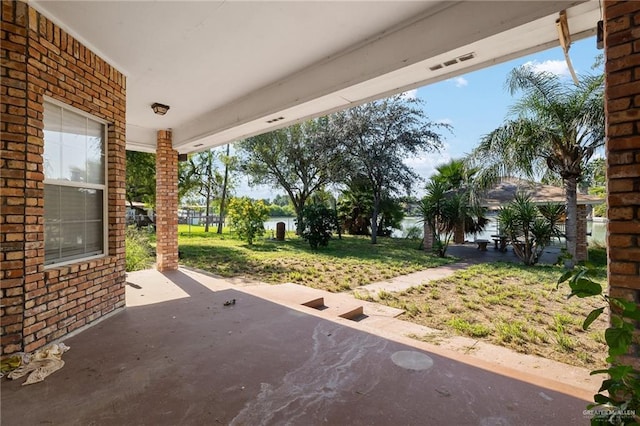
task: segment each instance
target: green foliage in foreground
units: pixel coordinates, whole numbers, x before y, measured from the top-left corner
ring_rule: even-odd
[[[381,238],[378,245],[372,245],[367,237],[355,236],[345,236],[341,239],[333,239],[328,246],[319,251],[312,251],[307,242],[289,232],[286,241],[256,240],[253,246],[249,246],[237,238],[236,233],[205,234],[202,227],[192,226],[190,234],[187,225],[179,225],[179,244],[183,257],[180,262],[185,265],[205,270],[224,277],[243,277],[275,284],[291,282],[332,291],[344,291],[359,286],[413,272],[454,262],[454,258],[437,258],[415,248],[417,244],[416,240]]]
[[[613,297],[605,294],[601,285],[592,278],[594,267],[579,266],[564,273],[558,281],[558,286],[566,281],[572,291],[568,297],[589,298],[596,297],[603,301],[604,305],[594,309],[587,315],[582,325],[583,330],[587,330],[608,307],[611,314],[611,325],[606,330],[604,336],[608,351],[607,363],[609,368],[593,370],[591,374],[607,374],[609,378],[603,381],[598,393],[594,395],[594,403],[589,405],[588,409],[593,410],[592,425],[610,424],[615,425],[637,425],[640,418],[640,371],[624,360],[633,342],[637,321],[640,321],[640,310],[635,302]]]
[[[126,271],[129,272],[146,269],[150,268],[154,262],[153,248],[150,244],[150,237],[148,231],[139,230],[134,227],[128,227],[126,233],[126,255],[125,257]]]

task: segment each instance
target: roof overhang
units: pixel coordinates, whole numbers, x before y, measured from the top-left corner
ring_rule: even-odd
[[[378,98],[422,86],[558,45],[558,34],[555,23],[560,11],[566,9],[569,29],[574,40],[594,34],[600,15],[599,2],[554,1],[378,2],[269,2],[120,2],[84,1],[68,2],[33,0],[31,4],[127,75],[127,149],[155,152],[156,130],[172,128],[174,147],[181,153],[195,152],[279,128]],[[166,116],[153,115],[151,104],[155,102],[171,105]]]

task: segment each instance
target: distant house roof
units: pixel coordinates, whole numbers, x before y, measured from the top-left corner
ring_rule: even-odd
[[[563,188],[551,185],[547,185],[517,178],[506,178],[489,190],[483,198],[482,205],[491,209],[497,209],[514,199],[516,193],[523,192],[529,195],[534,203],[538,204],[553,203],[565,203],[566,199],[565,192]],[[578,194],[577,199],[578,204],[586,204],[591,205],[603,203],[605,199],[594,195]]]

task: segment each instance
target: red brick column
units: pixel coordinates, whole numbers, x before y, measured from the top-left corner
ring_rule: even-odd
[[[178,153],[172,147],[172,134],[170,130],[160,130],[157,134],[156,165],[156,226],[157,244],[156,248],[157,262],[157,267],[159,271],[178,269]]]
[[[2,83],[0,95],[0,189],[0,291],[0,334],[1,346],[0,355],[22,350],[22,328],[24,309],[24,294],[27,238],[26,233],[28,185],[34,186],[26,180],[26,167],[29,148],[27,129],[27,65],[23,58],[27,55],[28,14],[26,5],[22,3],[14,5],[3,3],[0,44],[2,61],[0,76]],[[34,222],[30,216],[29,221]]]
[[[640,2],[633,1],[625,2],[604,1],[606,77],[605,86],[607,180],[608,225],[607,230],[609,294],[613,296],[625,298],[639,303],[640,275]],[[640,367],[636,345],[625,361]]]
[[[576,247],[576,261],[585,261],[588,259],[587,238],[587,206],[583,204],[577,206],[577,224]]]

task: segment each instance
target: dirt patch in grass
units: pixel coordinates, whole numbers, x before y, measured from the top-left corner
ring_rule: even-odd
[[[444,331],[444,336],[458,334],[471,337],[510,348],[518,352],[536,355],[573,365],[594,369],[605,367],[606,347],[604,340],[604,330],[607,326],[607,316],[603,315],[586,331],[582,330],[582,323],[589,312],[602,304],[597,298],[579,299],[567,299],[568,287],[556,288],[556,283],[563,270],[559,267],[553,266],[526,267],[514,264],[497,263],[472,266],[448,278],[430,282],[397,294],[382,292],[373,298],[380,302],[407,311],[399,318]],[[601,276],[597,279],[604,284]]]
[[[372,245],[367,237],[344,236],[342,240],[335,239],[330,241],[329,246],[313,252],[307,243],[293,236],[282,242],[263,240],[251,246],[226,234],[195,232],[179,232],[179,247],[182,254],[181,264],[198,268],[225,277],[236,277],[241,276],[260,281],[276,284],[292,282],[333,292],[346,291],[374,282],[388,279],[413,272],[454,262],[454,258],[438,258],[417,249],[420,241],[386,238],[379,238],[377,245]]]

